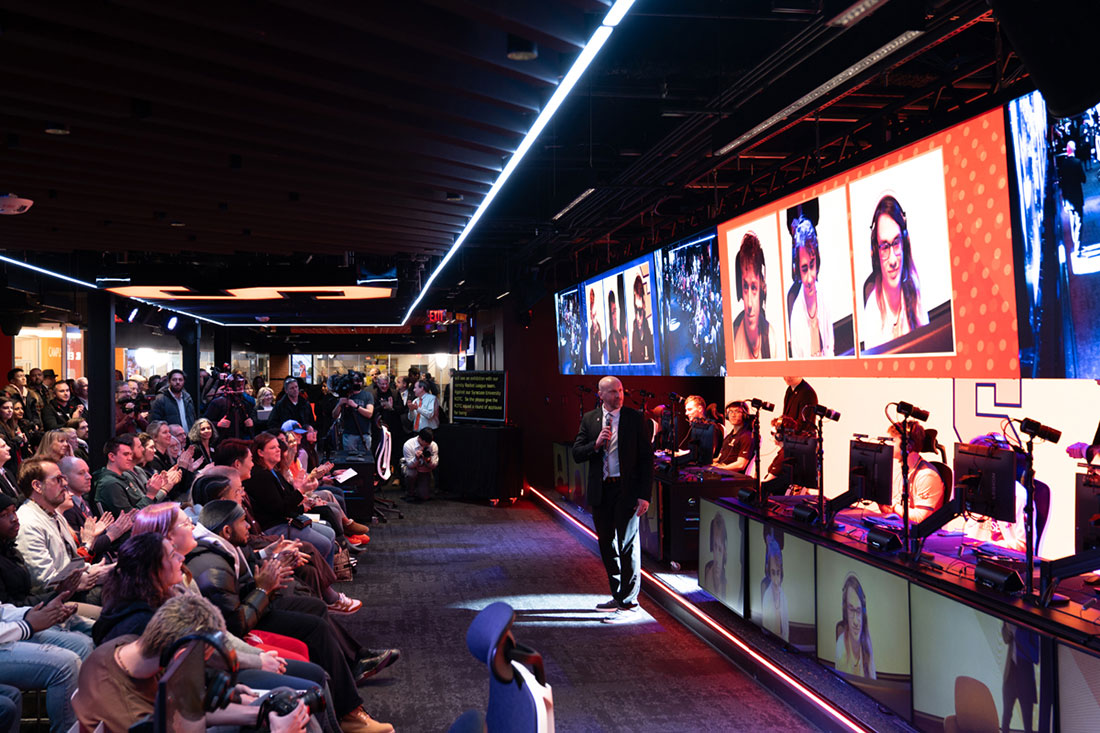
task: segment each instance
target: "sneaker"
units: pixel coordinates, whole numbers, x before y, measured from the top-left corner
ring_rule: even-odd
[[[393,733],[394,727],[390,724],[375,720],[360,707],[344,716],[339,720],[340,728],[344,733]]]
[[[370,542],[370,536],[363,534],[353,534],[351,535],[345,535],[345,538],[349,544],[361,547],[364,546]]]
[[[613,599],[603,603],[596,604],[596,610],[604,612],[611,612],[616,611],[620,608],[620,604],[617,600]]]
[[[362,607],[362,601],[350,598],[343,593],[339,593],[338,600],[327,606],[329,613],[349,615],[358,612]]]
[[[602,622],[606,624],[612,624],[629,623],[640,617],[640,607],[636,604],[630,604],[630,607],[620,606],[618,610],[604,618]]]
[[[367,655],[358,661],[353,671],[357,683],[363,682],[397,661],[401,655],[398,649],[387,649],[385,650],[368,650]]]

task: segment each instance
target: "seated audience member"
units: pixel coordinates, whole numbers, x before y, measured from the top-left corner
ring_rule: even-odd
[[[169,423],[157,421],[150,422],[146,431],[153,441],[154,449],[154,456],[146,462],[150,474],[156,472],[169,470],[174,464],[169,455],[169,449],[172,438]]]
[[[1026,487],[1022,483],[1026,469],[1026,455],[1014,450],[1002,434],[992,433],[975,437],[969,444],[1014,451],[1016,460],[1015,511],[1015,521],[1010,523],[974,514],[967,514],[963,532],[970,538],[999,545],[1020,552],[1027,552],[1025,513],[1027,501]],[[1035,529],[1038,518],[1033,511],[1033,529]],[[1039,538],[1037,531],[1032,534],[1037,544]]]
[[[721,444],[719,427],[706,418],[706,404],[702,397],[695,395],[690,395],[685,400],[685,414],[689,421],[689,431],[686,440],[686,444],[691,452],[691,462],[697,465],[710,465]]]
[[[53,429],[47,431],[42,437],[33,457],[47,459],[56,462],[67,456],[72,455],[72,448],[67,434],[62,429]]]
[[[100,514],[95,506],[89,501],[92,484],[92,479],[86,461],[75,457],[65,457],[58,465],[67,482],[72,507],[63,511],[63,515],[73,532],[77,534],[81,542],[93,559],[99,559],[128,532],[132,523],[133,511],[124,513],[115,521],[114,515],[108,513]]]
[[[199,458],[203,459],[200,465],[213,466],[213,451],[218,442],[218,435],[214,424],[206,417],[197,419],[188,434],[188,443],[195,448],[194,454],[197,462]]]
[[[280,461],[276,469],[281,477],[304,497],[319,503],[317,511],[321,513],[322,518],[334,528],[339,527],[337,537],[343,536],[349,543],[360,546],[369,542],[369,528],[349,518],[343,508],[343,490],[333,484],[328,484],[322,489],[319,480],[333,468],[333,464],[329,463],[322,464],[309,473],[304,470],[298,458],[298,446],[300,442],[300,434],[305,434],[306,430],[295,421],[289,421],[283,425],[284,432],[278,436],[281,453]]]
[[[32,607],[20,607],[8,604],[0,604],[0,684],[12,686],[24,691],[46,689],[46,706],[52,732],[61,733],[69,730],[76,721],[71,700],[76,688],[81,661],[88,658],[92,652],[92,642],[88,636],[79,632],[63,631],[54,627],[64,622],[76,612],[76,604],[66,604],[68,593],[64,591],[50,602]]]
[[[252,514],[251,506],[237,470],[226,466],[215,466],[203,472],[196,481],[192,491],[193,504],[201,511],[201,506],[213,500],[231,500],[242,506],[249,529],[248,547],[259,553],[264,560],[264,551],[286,538],[280,535],[264,533]],[[331,588],[337,580],[337,576],[321,554],[311,543],[294,540],[302,557],[294,571],[295,579],[314,596],[324,599],[330,613],[349,614],[357,612],[363,603]]]
[[[357,681],[371,676],[395,661],[399,653],[395,649],[372,653],[363,649],[326,615],[318,615],[305,610],[311,606],[307,597],[276,598],[276,593],[289,582],[296,559],[280,553],[266,559],[257,567],[252,566],[251,553],[243,552],[249,533],[242,508],[233,501],[213,500],[204,506],[194,533],[199,546],[187,556],[187,563],[202,593],[221,610],[228,630],[239,635],[256,628],[299,638],[307,644],[311,660],[321,665],[329,674],[335,710],[342,727],[362,722],[366,730],[393,730],[390,726],[373,721],[364,711],[356,688]]]
[[[719,454],[714,465],[719,468],[749,473],[753,459],[751,417],[746,403],[739,401],[733,401],[726,405],[725,413],[726,418],[732,427],[723,440]]]
[[[150,409],[150,420],[166,422],[172,424],[182,425],[187,430],[196,422],[196,412],[194,403],[191,396],[184,388],[186,379],[184,372],[178,369],[173,369],[168,373],[167,382],[167,389],[162,389],[152,403]]]
[[[908,431],[909,511],[909,521],[916,523],[922,521],[943,505],[945,495],[943,483],[936,469],[927,461],[920,457],[919,448],[924,442],[924,428],[918,424],[910,424]],[[886,514],[893,513],[903,516],[903,484],[900,470],[895,470],[893,478],[893,501],[890,506],[880,505],[880,510]],[[894,442],[894,459],[900,461],[902,457],[900,430],[892,424],[888,432]]]
[[[193,536],[194,525],[175,503],[162,503],[143,508],[135,518],[134,537],[120,550],[118,565],[112,570],[104,589],[104,610],[96,626],[98,644],[125,633],[140,634],[155,611],[167,597],[187,593],[202,597],[200,590],[186,567],[180,567],[180,581],[166,589],[164,582],[175,579],[175,562],[196,548],[197,543]],[[264,643],[253,644],[226,632],[226,646],[237,653],[241,671],[239,681],[253,688],[268,689],[285,686],[303,690],[317,685],[328,693],[325,671],[304,657],[308,652],[304,644],[293,638],[263,632]],[[333,715],[328,730],[339,730],[338,723]],[[156,546],[156,539],[163,540],[161,548]]]
[[[20,468],[19,487],[27,499],[17,511],[19,527],[16,545],[32,576],[34,587],[45,587],[57,584],[68,576],[70,563],[81,558],[79,542],[59,510],[68,498],[67,481],[56,463],[42,459],[30,459]],[[105,570],[105,566],[101,564],[90,567],[79,591],[80,599],[94,604],[99,593],[88,594]]]
[[[46,430],[53,430],[63,427],[70,419],[83,417],[84,406],[73,399],[69,384],[63,381],[57,381],[53,387],[53,397],[44,406],[42,411],[43,425]]]
[[[115,396],[116,400],[115,407],[115,434],[120,435],[137,432],[145,429],[148,422],[137,414],[137,402],[129,383],[119,380],[116,384]]]
[[[95,500],[102,506],[103,510],[117,516],[133,509],[139,509],[151,503],[164,500],[168,496],[167,483],[167,474],[158,474],[149,479],[147,485],[142,487],[140,481],[133,471],[134,466],[133,435],[123,435],[111,438],[104,446],[104,451],[107,458],[107,465],[94,474]]]
[[[161,667],[161,658],[183,637],[193,634],[216,634],[224,630],[225,624],[217,609],[200,596],[184,595],[166,601],[151,618],[140,636],[126,635],[120,636],[98,647],[81,668],[78,691],[72,702],[82,730],[91,731],[102,723],[108,733],[126,733],[133,724],[153,713]],[[206,715],[206,725],[255,726],[259,721],[260,706],[231,703],[225,708]],[[273,731],[304,731],[309,713],[300,705],[289,717],[291,722],[282,721],[272,712],[267,721]],[[249,695],[241,699],[253,699]]]
[[[300,383],[297,378],[289,376],[284,379],[283,393],[274,406],[274,410],[268,423],[269,429],[283,425],[286,421],[293,420],[304,426],[311,426],[315,423],[312,409],[308,399],[302,392]]]
[[[88,448],[89,424],[86,418],[81,417],[72,419],[66,423],[65,429],[74,431],[69,436],[74,456],[81,458],[86,461],[89,460]]]
[[[403,469],[406,481],[406,490],[409,497],[417,501],[422,501],[429,498],[431,473],[438,465],[439,458],[437,445],[434,441],[434,432],[429,428],[422,428],[419,432],[408,440],[403,447]]]
[[[265,533],[284,535],[292,539],[299,539],[312,543],[325,557],[331,566],[335,552],[337,535],[333,528],[317,523],[302,527],[296,518],[306,511],[322,506],[325,502],[305,497],[283,479],[277,470],[283,454],[278,437],[270,433],[262,433],[252,442],[252,448],[254,468],[250,472],[249,478],[242,478],[243,484],[250,501],[253,514]]]
[[[21,503],[23,498],[17,487],[17,481],[16,474],[8,468],[8,464],[15,464],[15,460],[10,460],[12,449],[3,437],[0,437],[0,494],[3,494],[14,500],[16,504]]]
[[[16,471],[21,460],[31,454],[28,436],[24,433],[15,417],[15,404],[10,397],[5,396],[0,397],[0,436],[10,449],[8,456],[1,465],[11,471]]]

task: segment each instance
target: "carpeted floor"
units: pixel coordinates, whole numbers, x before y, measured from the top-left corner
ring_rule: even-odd
[[[603,625],[593,605],[608,598],[601,561],[547,514],[526,501],[498,507],[437,499],[425,504],[402,506],[406,518],[373,526],[371,548],[361,556],[358,578],[341,589],[365,601],[363,610],[343,622],[371,646],[396,646],[402,650],[402,660],[361,687],[368,712],[402,731],[444,731],[465,709],[486,709],[489,671],[466,651],[465,633],[476,612],[494,600],[505,600],[517,610],[516,639],[542,653],[548,682],[553,688],[557,731],[812,731],[811,725],[644,598],[639,622],[622,626]]]

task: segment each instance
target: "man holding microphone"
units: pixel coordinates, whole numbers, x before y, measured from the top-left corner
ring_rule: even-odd
[[[587,490],[587,502],[592,509],[601,555],[609,580],[612,600],[597,605],[597,609],[612,613],[604,622],[615,623],[630,619],[637,614],[641,564],[639,533],[639,517],[647,511],[652,488],[653,458],[651,450],[651,425],[637,410],[623,407],[623,385],[617,377],[607,376],[600,380],[598,390],[602,405],[584,414],[573,448],[574,459],[579,462],[589,462]]]

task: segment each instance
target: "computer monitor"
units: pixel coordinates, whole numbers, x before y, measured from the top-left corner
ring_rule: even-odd
[[[893,471],[896,462],[893,457],[893,445],[889,443],[868,442],[855,439],[850,441],[849,472],[849,489],[857,494],[856,500],[864,500],[886,505],[893,504]]]
[[[1075,534],[1075,549],[1077,553],[1100,548],[1100,476],[1090,473],[1079,473],[1076,477]]]
[[[704,498],[699,501],[699,584],[702,589],[739,616],[744,616],[744,557],[745,517],[722,506],[710,499]]]
[[[817,442],[816,438],[805,436],[786,436],[783,441],[783,448],[784,464],[791,466],[791,484],[812,489],[817,489]]]
[[[968,512],[985,516],[1004,522],[1014,522],[1016,518],[1016,455],[1012,450],[987,446],[979,446],[956,442],[953,467],[956,487],[963,492],[963,503]]]

